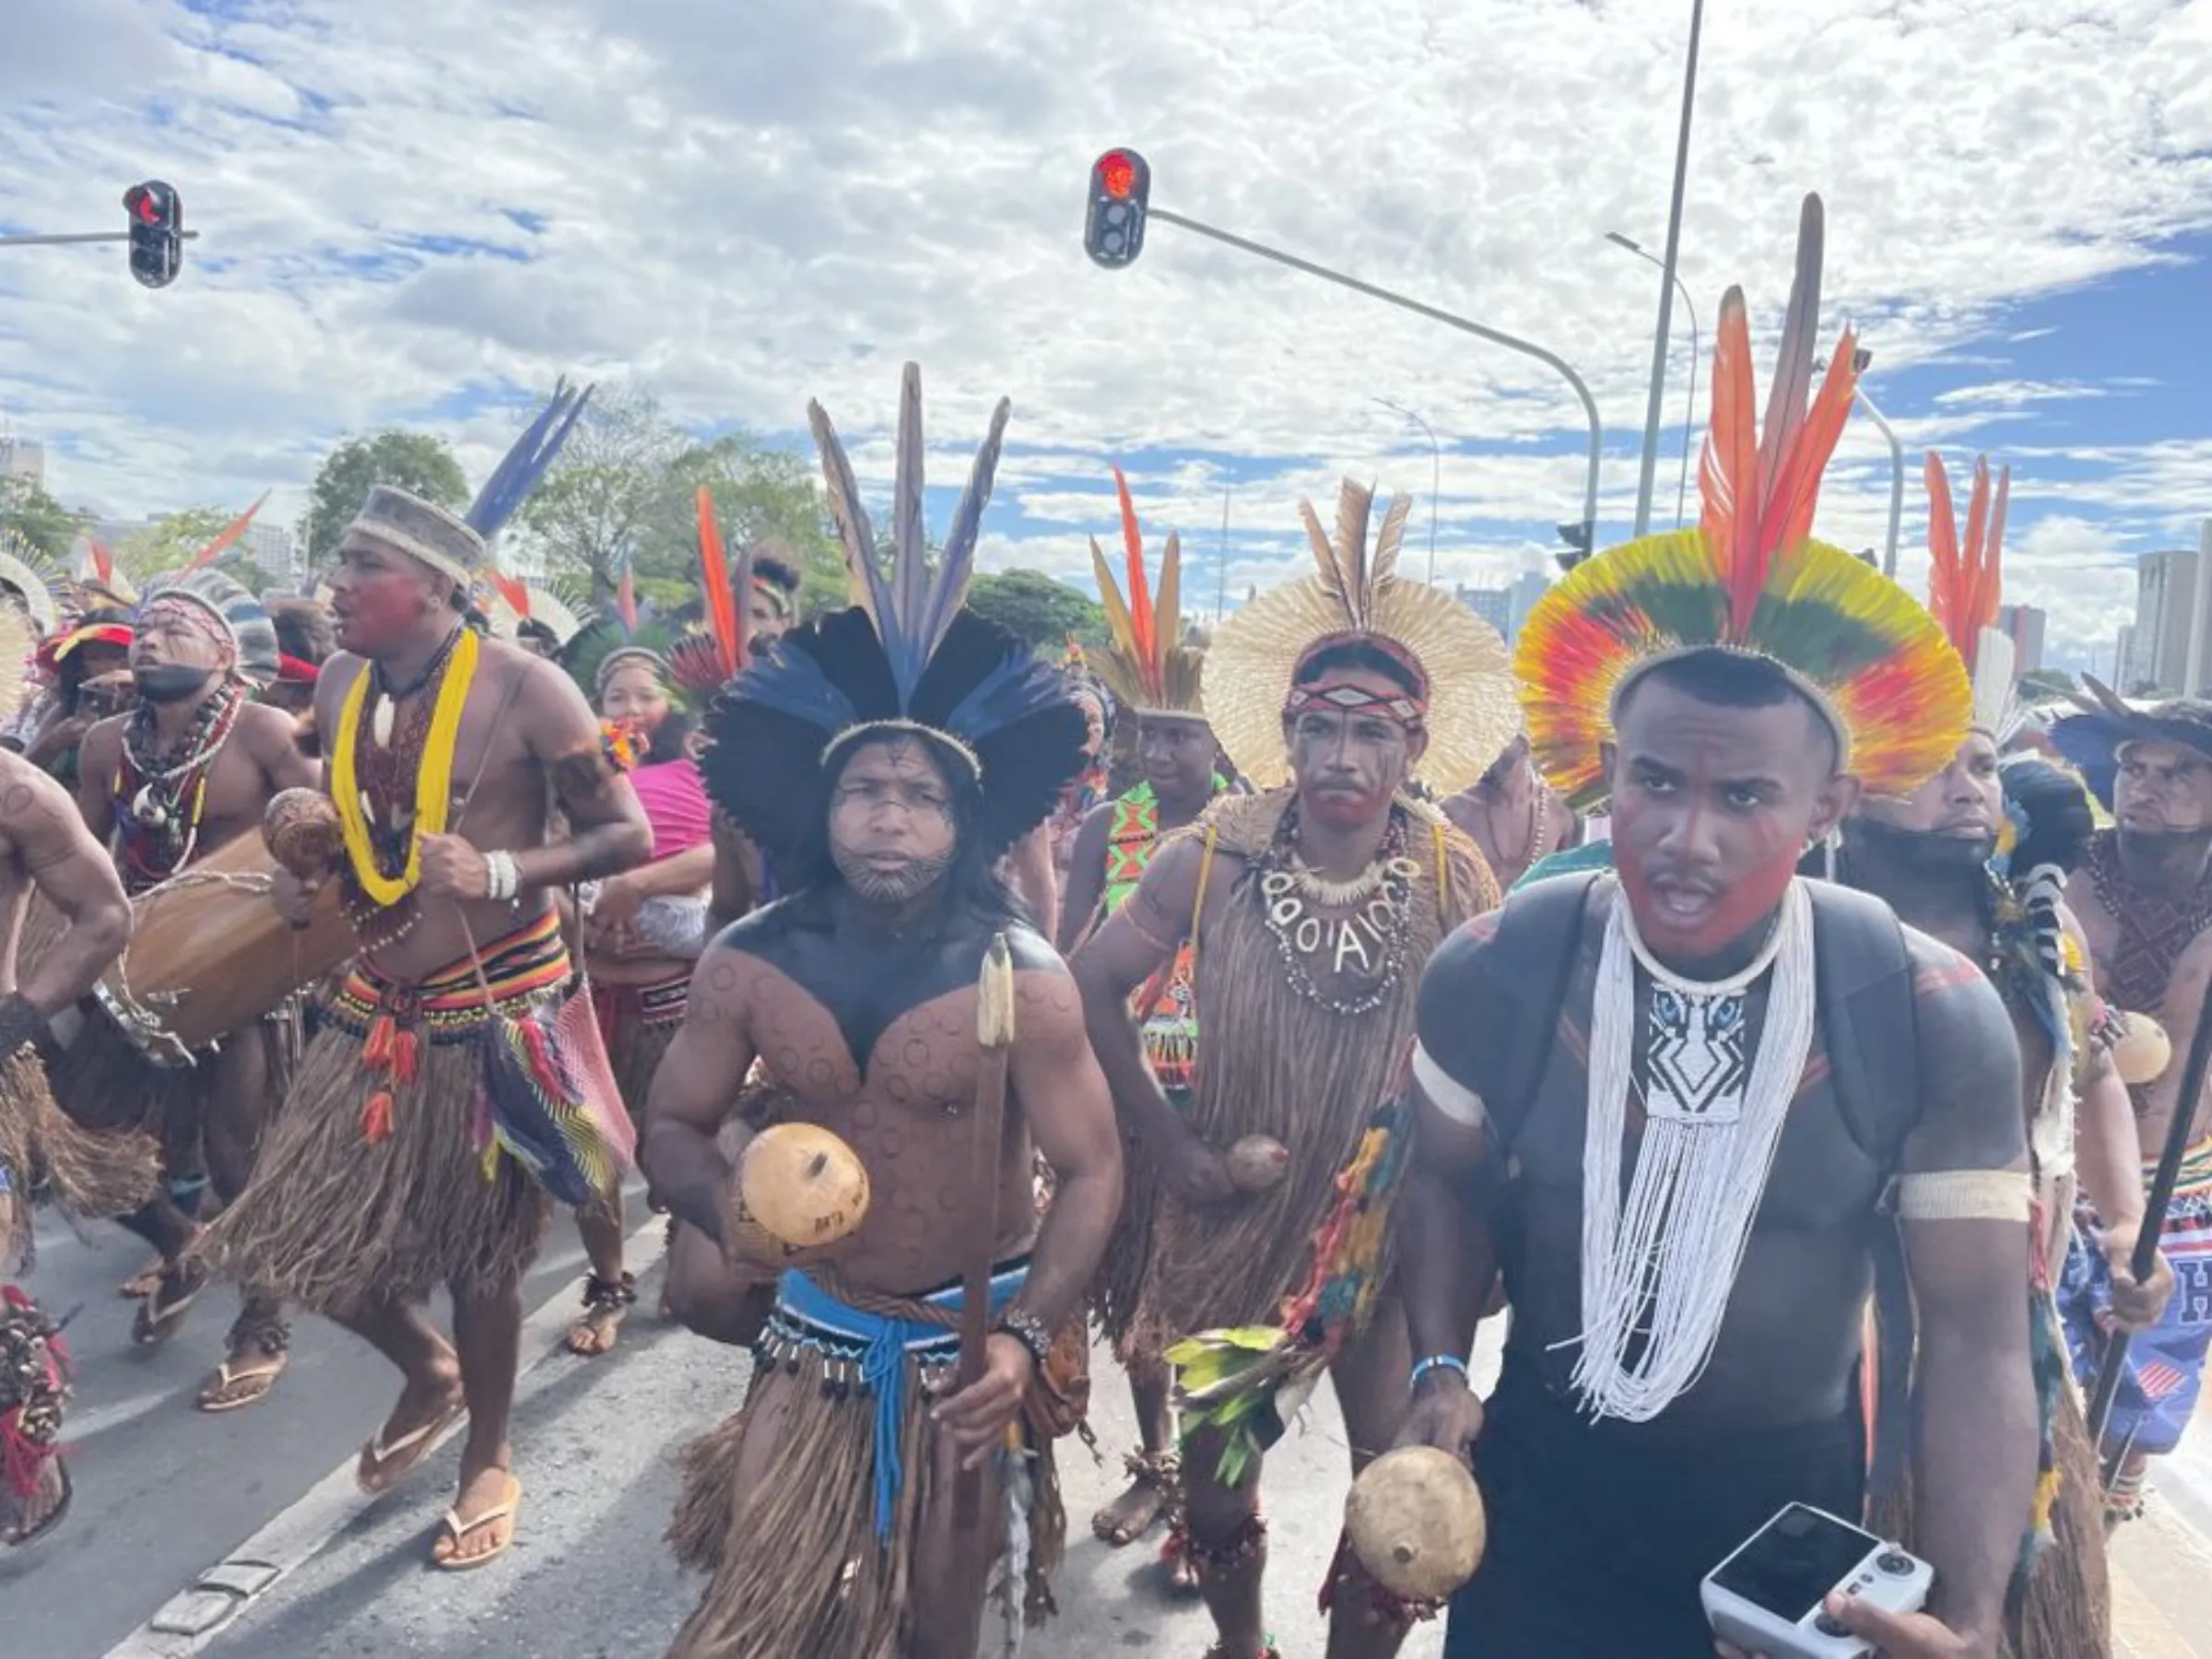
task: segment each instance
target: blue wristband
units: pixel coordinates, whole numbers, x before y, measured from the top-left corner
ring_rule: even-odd
[[[1465,1360],[1451,1353],[1440,1353],[1428,1356],[1416,1362],[1411,1369],[1408,1388],[1417,1387],[1422,1379],[1431,1371],[1447,1369],[1457,1372],[1464,1382],[1469,1381],[1469,1369]]]

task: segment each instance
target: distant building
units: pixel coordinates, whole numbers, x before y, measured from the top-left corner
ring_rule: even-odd
[[[2002,606],[1999,610],[1997,627],[2011,639],[2015,649],[2015,674],[2023,675],[2040,670],[2042,665],[2046,614],[2039,607],[2029,606]]]
[[[1509,588],[1461,588],[1456,591],[1459,600],[1504,637],[1510,638],[1512,626],[1512,594]]]
[[[2136,559],[2138,587],[2131,656],[2132,677],[2128,690],[2182,695],[2186,677],[2192,618],[2196,596],[2200,554],[2196,549],[2181,548],[2145,554]]]
[[[296,586],[302,573],[293,534],[289,527],[265,521],[258,514],[241,539],[240,547],[272,582],[287,587]]]
[[[1549,586],[1549,580],[1539,571],[1524,572],[1506,586],[1476,588],[1462,586],[1455,590],[1456,598],[1494,628],[1509,644],[1514,641],[1529,613]]]
[[[0,477],[20,478],[42,487],[44,481],[45,461],[43,445],[36,441],[0,432]]]
[[[2125,624],[2119,629],[2115,647],[2113,688],[2124,696],[2131,694],[2139,678],[2136,662],[2136,631],[2134,624]]]

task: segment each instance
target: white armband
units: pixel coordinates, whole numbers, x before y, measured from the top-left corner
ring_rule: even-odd
[[[1449,1076],[1422,1045],[1417,1043],[1411,1061],[1413,1077],[1429,1101],[1447,1119],[1470,1128],[1479,1128],[1488,1122],[1488,1112],[1481,1097]]]
[[[2027,1223],[2030,1215],[2031,1180],[2026,1171],[1970,1170],[1905,1173],[1898,1182],[1898,1215],[1901,1220],[1912,1222],[1971,1219]]]

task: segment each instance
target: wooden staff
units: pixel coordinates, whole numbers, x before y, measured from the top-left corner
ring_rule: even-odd
[[[983,1375],[986,1346],[991,1328],[990,1291],[995,1260],[998,1171],[1003,1141],[1009,1054],[1015,1037],[1015,1003],[1012,964],[1006,935],[995,935],[982,962],[978,983],[978,1035],[980,1061],[971,1159],[972,1187],[982,1195],[976,1208],[980,1228],[962,1288],[959,1359],[954,1382],[955,1394],[977,1382]],[[982,1521],[982,1470],[961,1470],[955,1489],[955,1524],[971,1530]]]
[[[2138,1285],[2147,1280],[2155,1271],[2158,1248],[2182,1163],[2186,1153],[2212,1056],[2212,991],[2201,1002],[2164,1147],[2146,1200],[2145,1219],[2129,1263],[2129,1271]],[[2102,1450],[2105,1433],[2122,1380],[2132,1333],[2116,1328],[2108,1339],[2090,1399],[2088,1420],[2091,1442]],[[2106,1459],[2104,1476],[2108,1492],[2117,1479],[2124,1456]]]

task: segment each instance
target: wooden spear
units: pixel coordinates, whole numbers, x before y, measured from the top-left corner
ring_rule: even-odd
[[[2212,1067],[2212,991],[2201,1002],[2165,1144],[2146,1200],[2145,1218],[2128,1267],[2137,1284],[2147,1281],[2155,1270],[2158,1246],[2203,1095],[2208,1067]],[[2107,1342],[2090,1399],[2088,1420],[2091,1441],[2102,1451],[2105,1433],[2124,1371],[2132,1334],[2115,1328]],[[2117,1478],[2124,1457],[2106,1458],[2104,1475],[2108,1491]]]

